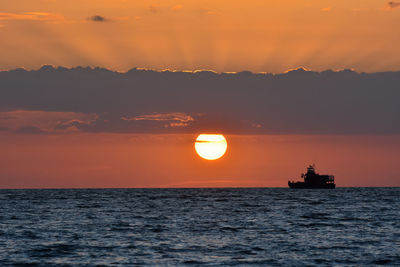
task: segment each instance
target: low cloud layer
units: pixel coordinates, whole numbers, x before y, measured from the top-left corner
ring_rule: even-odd
[[[299,69],[282,74],[255,74],[250,72],[228,73],[216,73],[208,71],[188,72],[160,72],[148,70],[133,69],[125,73],[114,72],[99,68],[54,68],[50,66],[45,66],[36,71],[28,71],[21,69],[0,72],[0,122],[1,132],[32,133],[95,132],[146,133],[179,133],[218,132],[239,134],[400,134],[400,107],[397,102],[400,97],[400,72],[358,73],[349,70],[316,72]]]

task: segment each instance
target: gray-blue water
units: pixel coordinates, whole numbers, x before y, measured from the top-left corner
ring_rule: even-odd
[[[104,189],[82,190],[0,190],[0,266],[15,265],[21,266],[116,265],[174,265],[203,265],[222,266],[230,265],[289,266],[368,266],[379,265],[400,266],[400,188],[340,188],[333,190],[304,190],[255,188],[251,189]]]

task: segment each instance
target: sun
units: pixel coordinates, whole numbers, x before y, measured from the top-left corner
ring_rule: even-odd
[[[221,134],[200,134],[197,138],[195,142],[195,149],[198,155],[203,158],[207,160],[215,160],[221,158],[225,153],[227,149],[227,143],[225,137]]]

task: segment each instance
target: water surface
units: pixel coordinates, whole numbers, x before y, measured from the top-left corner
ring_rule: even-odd
[[[400,188],[340,188],[333,190],[297,190],[282,188],[245,188],[241,189],[89,189],[47,190],[0,190],[0,266],[15,265],[43,266],[94,265],[212,265],[307,266],[379,265],[400,266]]]

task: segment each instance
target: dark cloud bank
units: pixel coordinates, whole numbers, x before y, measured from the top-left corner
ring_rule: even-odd
[[[300,69],[277,75],[243,72],[232,74],[219,74],[207,71],[195,72],[161,72],[146,70],[133,69],[125,73],[114,72],[99,68],[56,68],[45,66],[35,71],[28,71],[21,69],[0,72],[0,111],[27,110],[38,110],[52,112],[71,112],[97,114],[96,119],[89,122],[82,122],[75,120],[68,122],[60,122],[58,128],[74,126],[78,131],[95,132],[166,133],[220,132],[235,134],[400,134],[400,72],[358,73],[349,70],[316,72]],[[40,129],[28,125],[19,132],[27,133],[40,133]]]

